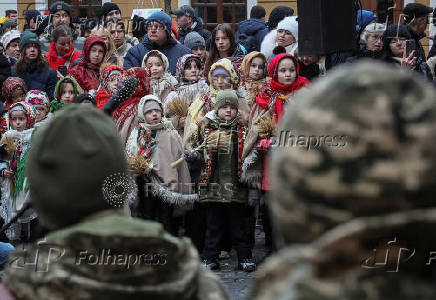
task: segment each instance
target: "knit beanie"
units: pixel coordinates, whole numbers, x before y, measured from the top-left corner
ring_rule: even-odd
[[[51,5],[49,10],[51,15],[55,14],[58,11],[63,10],[67,12],[70,17],[71,17],[71,7],[69,4],[62,1],[59,1],[55,2]]]
[[[103,4],[102,9],[100,14],[100,18],[101,18],[105,19],[108,13],[113,10],[118,10],[120,13],[121,15],[121,11],[118,5],[114,3],[108,2],[107,2]]]
[[[42,15],[41,14],[38,10],[27,10],[25,13],[25,19],[27,24],[31,23],[30,22],[30,20],[34,19],[35,22],[37,18],[37,17]]]
[[[228,89],[230,90],[220,90],[217,94],[215,101],[215,105],[214,106],[216,111],[217,111],[222,107],[226,105],[231,105],[235,107],[238,107],[238,97],[235,92],[235,91]]]
[[[17,25],[16,21],[11,19],[9,19],[5,21],[2,26],[5,31],[8,28],[12,27],[16,27]]]
[[[23,51],[27,44],[35,44],[39,45],[40,48],[41,46],[41,44],[39,39],[36,34],[30,31],[26,30],[27,31],[22,32],[20,39],[20,51]]]
[[[277,26],[277,30],[281,30],[279,29],[285,30],[291,32],[297,42],[298,40],[298,22],[296,21],[297,17],[293,16],[291,17],[285,17],[282,21],[281,20]]]
[[[285,6],[276,6],[272,11],[269,16],[268,21],[268,28],[270,31],[276,28],[279,22],[288,16],[292,16],[294,14],[294,10],[292,8]]]
[[[33,206],[38,215],[42,225],[52,230],[60,229],[78,222],[89,215],[114,207],[110,205],[112,197],[123,195],[129,191],[130,180],[127,174],[127,164],[121,140],[113,120],[102,112],[92,107],[74,104],[67,105],[55,115],[49,124],[40,128],[35,132],[32,142],[32,148],[28,156],[27,174],[30,184]]]
[[[162,11],[160,11],[153,13],[147,20],[147,24],[148,24],[153,21],[155,21],[161,24],[164,28],[166,33],[167,33],[167,37],[170,37],[171,35],[171,29],[172,21],[170,16]]]
[[[205,40],[204,39],[198,32],[194,31],[192,31],[185,36],[184,43],[185,46],[192,50],[194,48],[200,46],[206,48]]]
[[[6,32],[3,36],[0,41],[4,48],[5,49],[7,49],[8,46],[13,40],[18,39],[19,39],[21,34],[20,31],[16,30],[13,30]]]

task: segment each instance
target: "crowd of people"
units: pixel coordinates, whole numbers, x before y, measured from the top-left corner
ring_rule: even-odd
[[[26,163],[33,150],[32,136],[75,103],[85,107],[98,109],[111,116],[116,127],[138,189],[123,202],[125,213],[136,218],[158,221],[172,235],[190,237],[202,258],[203,265],[212,271],[220,268],[219,259],[228,257],[232,247],[237,251],[237,267],[249,273],[258,268],[252,256],[256,219],[262,218],[266,246],[273,252],[275,247],[270,218],[268,197],[271,187],[268,158],[277,126],[288,107],[293,105],[295,94],[310,88],[310,82],[325,76],[338,64],[353,64],[364,58],[388,64],[434,83],[436,60],[436,49],[434,45],[427,58],[420,41],[424,37],[433,9],[418,3],[408,4],[404,9],[404,23],[390,24],[368,11],[357,10],[356,31],[356,50],[326,55],[298,55],[298,19],[291,8],[282,6],[275,7],[265,23],[266,11],[261,5],[252,7],[249,19],[240,23],[235,32],[230,24],[218,24],[211,32],[206,29],[192,7],[185,5],[171,12],[175,17],[175,25],[170,15],[162,11],[153,13],[147,20],[142,20],[145,32],[136,30],[131,37],[123,21],[120,8],[115,3],[105,3],[98,18],[77,27],[72,21],[72,11],[69,4],[59,1],[49,6],[50,18],[43,18],[37,10],[26,11],[24,30],[19,31],[15,12],[9,11],[2,23],[0,63],[1,113],[1,198],[0,215],[5,225],[16,217],[18,208],[35,196],[29,183]],[[36,211],[30,209],[5,231],[4,241],[14,245],[34,240],[45,228]],[[41,152],[42,167],[49,168],[50,152]],[[65,134],[73,145],[76,138],[86,144],[87,137]],[[66,174],[74,168],[76,153],[70,159],[72,164],[64,164]],[[110,146],[101,144],[100,152],[111,152]],[[63,192],[77,188],[73,177],[72,182]],[[108,154],[105,159],[116,159]],[[58,181],[65,175],[60,173]]]

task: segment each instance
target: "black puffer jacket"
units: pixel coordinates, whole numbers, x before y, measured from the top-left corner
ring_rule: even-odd
[[[11,76],[11,66],[13,66],[15,62],[16,61],[12,61],[10,62],[6,56],[2,53],[0,51],[0,100],[3,101],[5,100],[2,98],[1,91],[3,84],[3,83],[7,78]]]

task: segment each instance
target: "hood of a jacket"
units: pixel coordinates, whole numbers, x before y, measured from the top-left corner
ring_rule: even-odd
[[[267,27],[264,21],[257,19],[252,18],[247,20],[242,21],[239,25],[238,30],[240,33],[244,33],[249,35],[253,35],[259,31],[266,29]]]
[[[107,50],[106,45],[104,41],[101,37],[95,36],[89,36],[85,41],[82,51],[83,57],[82,55],[82,60],[87,63],[90,63],[89,58],[90,50],[93,45],[97,43],[101,44],[102,45],[104,49],[104,53],[103,57],[105,57]]]

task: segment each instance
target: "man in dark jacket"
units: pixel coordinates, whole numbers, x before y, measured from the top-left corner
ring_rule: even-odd
[[[182,5],[179,9],[170,11],[170,13],[176,15],[177,17],[176,21],[179,29],[178,34],[178,38],[179,42],[183,44],[186,36],[189,32],[195,31],[199,33],[204,39],[206,43],[206,48],[209,49],[210,44],[212,36],[211,32],[203,28],[203,23],[201,19],[196,17],[195,13],[192,7],[188,5]]]
[[[129,49],[129,50],[124,58],[123,68],[128,69],[134,67],[141,67],[143,56],[151,50],[157,50],[163,53],[168,58],[170,71],[173,76],[176,74],[176,64],[178,59],[184,55],[192,52],[189,49],[175,40],[171,36],[171,19],[169,15],[161,11],[153,13],[148,19],[146,26],[147,30],[147,34],[145,37],[143,42]]]
[[[243,21],[239,24],[238,29],[236,33],[236,40],[246,48],[247,52],[260,51],[260,47],[265,35],[269,32],[264,20],[265,20],[266,10],[261,6],[255,5],[257,6],[253,6],[250,12],[250,19]]]
[[[426,36],[425,32],[427,28],[428,20],[428,16],[433,10],[433,9],[422,4],[418,3],[410,3],[406,5],[403,11],[408,28],[409,31],[413,40],[415,40],[416,47],[415,48],[415,56],[417,59],[417,64],[419,64],[418,60],[426,61],[426,56],[420,40]]]

